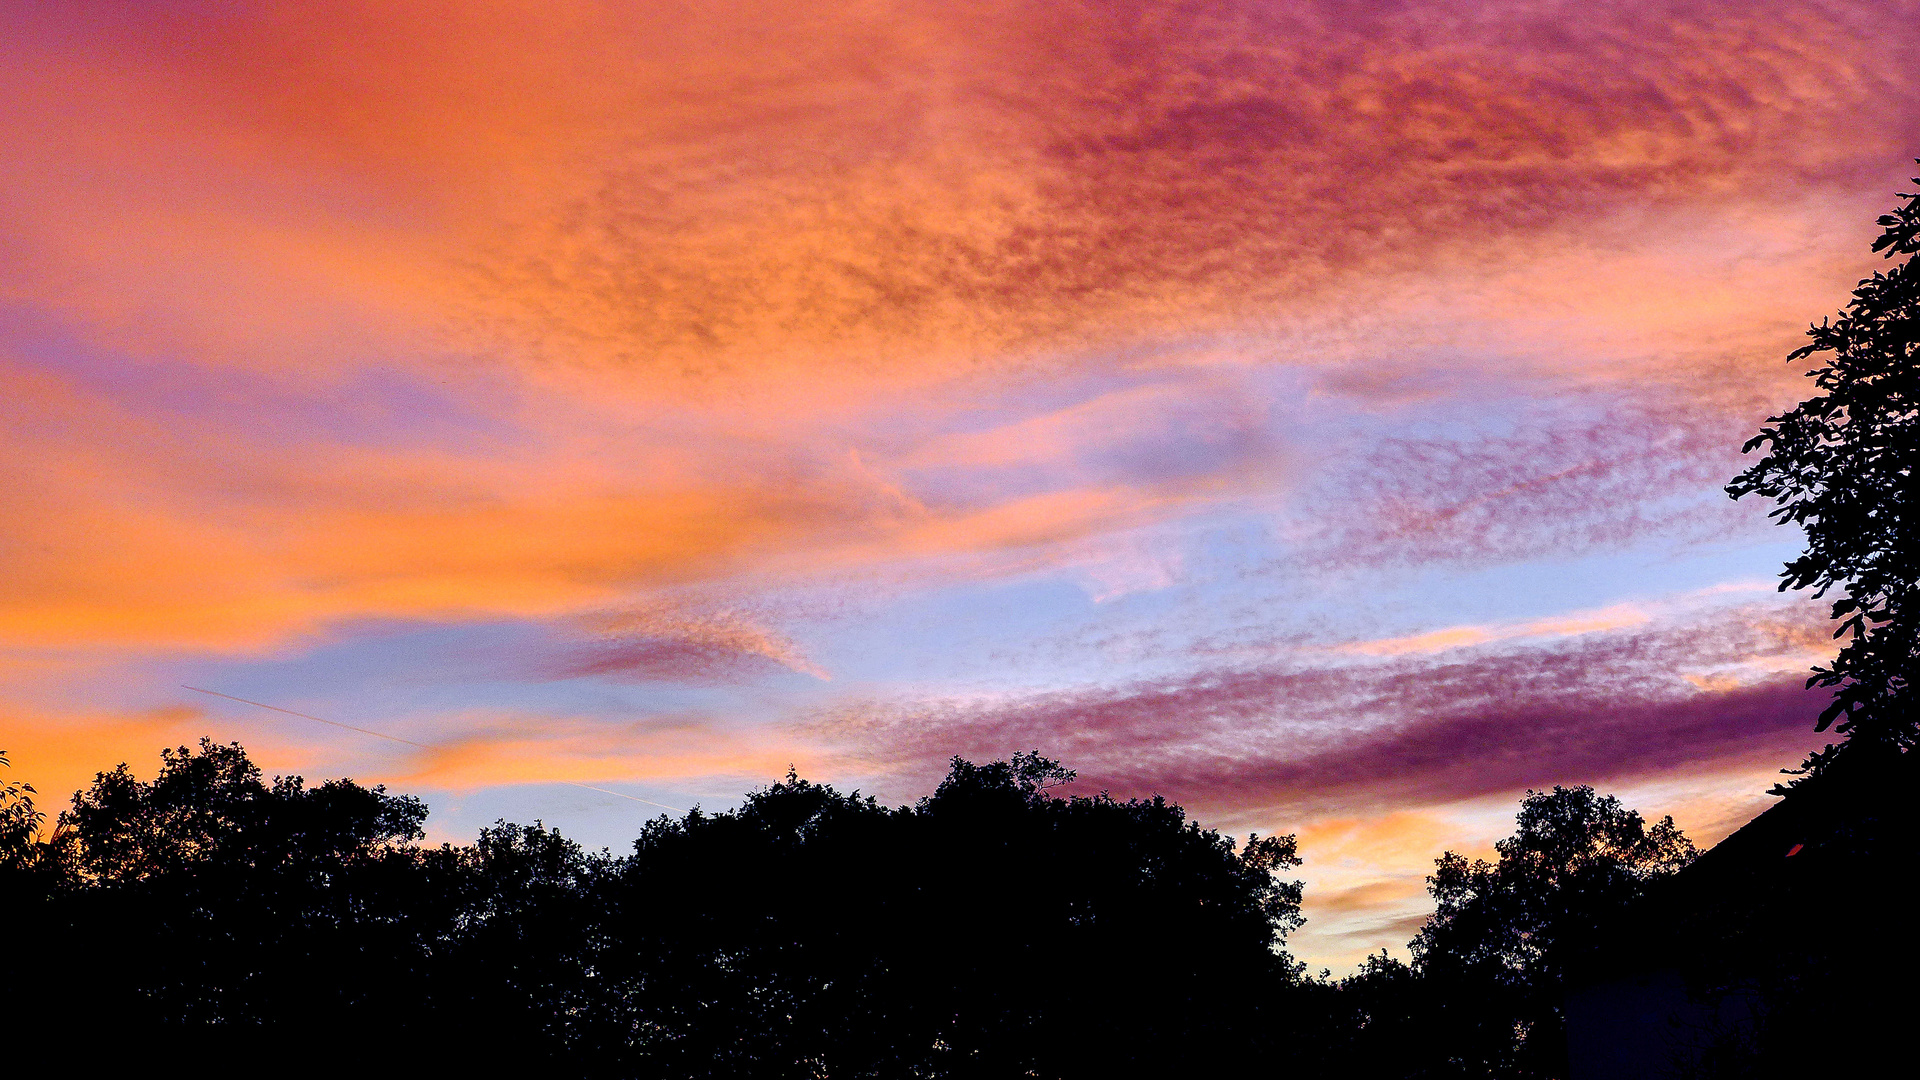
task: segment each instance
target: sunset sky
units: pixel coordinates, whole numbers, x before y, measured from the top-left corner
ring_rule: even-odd
[[[1808,393],[1786,353],[1880,261],[1867,247],[1920,153],[1920,3],[1369,0],[511,3],[10,2],[0,46],[0,514],[0,746],[50,805],[122,759],[150,775],[165,744],[238,739],[268,771],[379,782],[427,799],[433,840],[466,841],[494,818],[537,819],[617,853],[659,807],[723,807],[787,771],[907,802],[929,791],[954,753],[982,760],[1034,748],[1080,771],[1079,791],[1166,795],[1221,830],[1299,833],[1310,921],[1292,947],[1317,970],[1404,945],[1429,907],[1421,880],[1443,848],[1487,852],[1527,787],[1593,782],[1711,842],[1765,806],[1774,771],[1820,743],[1804,669],[1831,654],[1823,606],[1772,586],[1801,537],[1721,492],[1759,421]],[[396,736],[390,741],[184,689],[190,685]]]

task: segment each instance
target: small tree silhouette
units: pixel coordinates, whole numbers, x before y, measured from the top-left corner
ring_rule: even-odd
[[[1592,952],[1597,931],[1624,911],[1653,880],[1675,872],[1695,858],[1695,848],[1668,816],[1650,823],[1615,797],[1578,786],[1526,793],[1516,817],[1517,832],[1497,843],[1498,861],[1470,860],[1448,850],[1427,882],[1437,908],[1411,946],[1417,974],[1428,980],[1461,1059],[1477,1061],[1500,1076],[1554,1076],[1565,1060],[1565,1025],[1560,993],[1569,961]]]
[[[31,796],[36,793],[32,785],[16,781],[0,784],[0,870],[22,866],[31,861],[35,851],[35,841],[46,814],[36,808]],[[0,750],[0,766],[12,766],[4,750]]]

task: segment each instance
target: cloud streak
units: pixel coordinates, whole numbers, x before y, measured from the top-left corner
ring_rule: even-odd
[[[574,622],[597,640],[560,649],[560,654],[538,665],[537,673],[555,678],[603,677],[697,683],[741,681],[779,668],[827,681],[831,674],[809,661],[793,641],[741,614],[719,610],[686,609],[664,606],[580,618]]]
[[[1764,661],[1827,646],[1822,626],[1760,609],[1719,613],[1721,620],[1585,635],[1528,647],[1491,647],[1369,663],[1307,665],[1300,662],[1213,670],[1146,683],[989,701],[850,706],[818,722],[817,732],[840,742],[854,758],[920,777],[937,770],[949,754],[989,759],[1034,746],[1074,763],[1087,787],[1131,794],[1156,791],[1217,813],[1318,816],[1456,801],[1558,783],[1609,781],[1688,768],[1787,760],[1814,740],[1809,730],[1822,698]],[[1717,682],[1686,677],[1701,670],[1724,673]]]

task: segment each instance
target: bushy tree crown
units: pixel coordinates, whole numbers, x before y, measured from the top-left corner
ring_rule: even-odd
[[[1911,256],[1920,251],[1920,194],[1901,194],[1908,202],[1877,220],[1883,231],[1872,250],[1906,260],[1861,282],[1840,316],[1809,328],[1811,342],[1789,355],[1792,361],[1826,353],[1823,365],[1807,373],[1822,392],[1772,419],[1742,449],[1748,453],[1765,446],[1768,453],[1727,486],[1734,499],[1754,493],[1777,501],[1772,518],[1802,527],[1808,540],[1804,554],[1785,565],[1780,589],[1811,588],[1818,599],[1837,589],[1843,594],[1832,606],[1836,637],[1848,638],[1830,665],[1816,668],[1807,685],[1834,688],[1834,698],[1819,718],[1817,730],[1832,729],[1855,743],[1909,747],[1915,743],[1916,725],[1909,700],[1920,655],[1920,494],[1915,466],[1920,462],[1920,272]],[[1808,761],[1816,770],[1837,752],[1831,745]]]

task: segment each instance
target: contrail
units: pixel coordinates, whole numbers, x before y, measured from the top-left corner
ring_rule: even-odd
[[[335,721],[224,693],[182,684],[182,688],[195,692],[225,699],[284,714],[427,750],[441,750],[445,748]],[[553,782],[600,793],[680,813],[685,811],[662,803],[595,786],[562,780]]]
[[[182,688],[208,695],[222,698],[289,715],[424,749],[433,750],[442,748],[346,724],[291,710],[214,691],[182,684]]]

